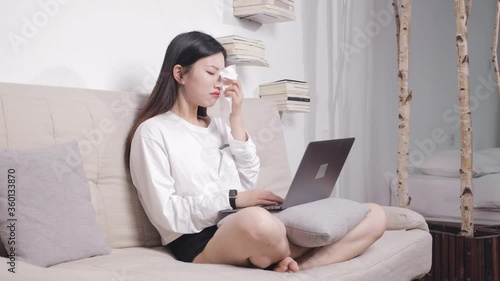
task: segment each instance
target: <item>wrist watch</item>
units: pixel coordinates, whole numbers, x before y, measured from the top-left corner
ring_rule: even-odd
[[[235,189],[230,189],[229,192],[229,200],[230,206],[234,209],[236,209],[236,200],[238,193],[239,192]]]

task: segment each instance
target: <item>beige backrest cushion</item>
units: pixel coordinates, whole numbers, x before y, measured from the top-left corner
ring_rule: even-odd
[[[13,149],[42,148],[74,140],[78,140],[84,161],[84,165],[90,188],[92,203],[95,209],[98,223],[104,231],[109,244],[114,248],[141,246],[160,246],[160,237],[149,221],[143,210],[126,169],[123,156],[126,136],[138,111],[144,102],[146,95],[95,90],[5,83],[0,83],[0,121],[0,149]],[[259,99],[244,99],[244,120],[246,128],[256,144],[261,161],[261,172],[259,177],[258,186],[270,189],[283,196],[286,192],[291,180],[281,122],[275,105],[271,102]],[[212,108],[209,113],[217,116],[218,108]]]
[[[0,97],[3,107],[3,121],[0,126],[1,148],[13,149],[42,148],[71,141],[78,140],[90,189],[92,203],[95,209],[98,223],[103,230],[111,247],[147,246],[160,245],[159,235],[149,222],[140,204],[125,168],[123,155],[126,135],[138,110],[138,105],[142,103],[145,97],[136,95],[102,91],[1,83],[0,88]]]

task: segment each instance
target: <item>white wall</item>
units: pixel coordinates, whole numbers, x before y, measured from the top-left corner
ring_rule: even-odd
[[[264,41],[266,48],[266,56],[272,67],[238,66],[237,70],[242,81],[246,97],[258,97],[258,84],[284,78],[304,80],[303,67],[301,1],[295,2],[296,12],[296,21],[265,25],[238,19],[232,15],[232,0],[193,0],[173,1],[151,0],[136,1],[132,0],[89,1],[79,0],[46,0],[16,1],[0,0],[0,81],[7,82],[75,87],[110,90],[148,92],[153,88],[168,44],[175,35],[192,30],[204,31],[216,37],[235,34]],[[287,145],[292,172],[296,169],[304,148],[303,127],[304,113],[292,113],[282,115],[286,127]]]
[[[419,0],[413,1],[412,12],[410,58],[410,87],[413,91],[413,97],[411,113],[411,128],[410,161],[417,166],[427,156],[438,150],[460,147],[460,129],[458,125],[458,106],[455,34],[456,35],[454,1]],[[490,61],[495,7],[495,1],[473,1],[472,14],[469,21],[470,87],[471,94],[474,150],[500,145],[500,101]],[[372,41],[374,49],[374,84],[373,94],[379,98],[373,105],[378,113],[374,116],[373,125],[379,131],[373,145],[378,148],[376,157],[380,159],[380,166],[374,167],[374,174],[385,175],[385,179],[379,178],[375,184],[381,187],[389,175],[394,175],[396,170],[397,134],[397,82],[396,45],[394,19]],[[393,0],[375,1],[375,14],[383,11],[392,12],[389,5]],[[372,196],[384,201],[388,195],[388,190],[378,189]]]

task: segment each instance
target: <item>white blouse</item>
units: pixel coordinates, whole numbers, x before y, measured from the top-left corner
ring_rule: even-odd
[[[257,181],[260,164],[255,145],[250,138],[245,142],[234,140],[230,132],[219,118],[211,118],[209,126],[205,128],[194,125],[181,118],[169,111],[149,119],[141,124],[136,131],[131,144],[130,170],[133,183],[138,191],[139,199],[149,218],[161,235],[163,246],[186,233],[196,233],[218,222],[220,210],[231,208],[228,197],[229,189],[246,190],[254,188]],[[225,136],[223,132],[229,132]]]

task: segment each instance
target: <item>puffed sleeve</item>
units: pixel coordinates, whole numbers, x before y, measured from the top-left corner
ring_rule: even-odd
[[[244,189],[253,189],[256,185],[260,168],[260,161],[257,155],[256,151],[256,147],[249,135],[247,134],[248,138],[245,142],[236,140],[232,138],[232,136],[229,137],[229,147],[234,159],[238,172],[240,179],[241,184]]]

